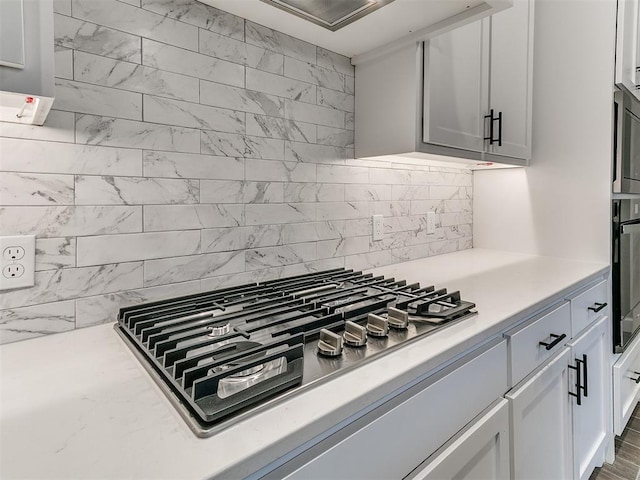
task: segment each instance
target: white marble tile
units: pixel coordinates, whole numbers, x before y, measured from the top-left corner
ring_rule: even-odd
[[[261,271],[252,271],[250,272],[244,272],[232,274],[209,277],[201,280],[201,287],[203,292],[215,290],[228,287],[249,284],[254,284],[259,280]]]
[[[55,44],[60,46],[121,60],[137,63],[141,63],[141,37],[93,23],[61,15],[54,15],[54,30]]]
[[[285,118],[298,121],[327,126],[341,128],[344,124],[344,114],[340,111],[322,106],[291,100],[284,100],[285,110]]]
[[[198,86],[198,79],[191,77],[133,63],[115,60],[79,51],[74,51],[74,74],[76,80],[130,91],[195,102],[199,101]]]
[[[352,148],[354,147],[354,131],[323,126],[317,126],[317,143],[319,144],[339,147]]]
[[[321,241],[317,242],[317,253],[319,259],[351,255],[368,252],[369,250],[369,236],[361,236],[359,237],[349,237],[331,240]]]
[[[392,187],[388,185],[352,184],[354,185],[345,185],[345,201],[371,201],[392,200]]]
[[[445,186],[441,185],[435,185],[430,187],[431,197],[435,199],[444,199],[448,200],[459,199],[461,200],[466,199],[472,199],[472,187]]]
[[[343,163],[347,159],[352,159],[354,153],[353,149],[322,145],[318,145],[296,142],[285,142],[285,160],[301,162],[318,163],[328,163],[333,165]],[[359,183],[359,179],[351,182],[354,183]]]
[[[245,133],[245,113],[236,111],[159,97],[144,95],[144,121],[148,122],[174,125],[186,127],[206,129],[232,133]]]
[[[443,211],[445,213],[468,212],[472,212],[472,201],[469,199],[453,199],[451,200],[444,200],[444,204]]]
[[[244,158],[220,157],[208,155],[191,154],[168,152],[145,151],[143,155],[144,176],[151,177],[185,178],[204,179],[210,178],[215,179],[242,180],[244,176]]]
[[[242,41],[244,38],[244,19],[212,7],[202,2],[191,0],[142,0],[142,8],[152,11],[156,13],[218,33]]]
[[[371,215],[370,210],[370,206],[368,202],[326,202],[317,204],[317,220],[342,220],[362,218],[367,218]]]
[[[132,34],[193,50],[198,50],[198,28],[175,20],[167,16],[158,14],[122,3],[90,0],[72,0],[72,14],[76,18],[92,22]]]
[[[283,55],[227,37],[211,32],[201,30],[199,38],[199,52],[205,54],[233,62],[242,64],[252,68],[282,75],[284,70],[284,59]]]
[[[68,268],[36,272],[35,277],[35,286],[25,289],[19,289],[3,292],[2,297],[2,308],[12,308],[73,299],[79,297],[93,295],[142,287],[143,275],[143,262],[126,263],[96,266],[81,268]]]
[[[342,238],[344,230],[344,221],[333,221],[329,222],[294,223],[274,225],[263,225],[246,227],[246,242],[247,248],[252,248],[299,243]]]
[[[208,253],[246,249],[246,236],[247,232],[245,228],[239,228],[224,228],[206,229],[201,231],[201,249],[202,253]]]
[[[3,122],[0,126],[0,137],[18,138],[32,140],[40,140],[60,142],[74,143],[75,139],[75,117],[74,113],[55,110],[51,110],[43,126],[31,125]]]
[[[392,185],[392,200],[427,200],[432,198],[430,191],[431,187],[427,186],[417,185]]]
[[[353,113],[346,112],[345,115],[344,126],[345,124],[345,129],[354,130],[355,130],[355,114]]]
[[[16,173],[0,172],[0,204],[7,206],[10,205],[73,205],[74,189],[73,176],[69,175],[36,174],[28,173]]]
[[[180,230],[238,226],[244,224],[244,205],[216,205],[198,204],[196,205],[150,205],[144,206],[144,228],[145,232],[155,231]]]
[[[76,176],[75,191],[75,204],[80,205],[146,204],[160,204],[199,203],[199,185],[197,180],[135,177],[91,176]]]
[[[164,286],[145,288],[82,298],[76,299],[76,324],[78,328],[113,322],[117,317],[119,309],[123,307],[142,303],[171,298],[178,296],[199,293],[200,282],[195,281],[176,283]]]
[[[442,254],[456,252],[459,248],[459,244],[458,240],[445,240],[447,241],[433,242],[428,245],[429,249],[429,256],[441,255]]]
[[[139,148],[155,150],[179,151],[189,153],[200,153],[200,130],[155,124],[113,118],[88,115],[77,115],[76,126],[76,138],[78,143],[107,146]]]
[[[351,268],[355,270],[366,270],[394,263],[403,260],[396,258],[390,250],[385,250],[383,251],[379,251],[357,254],[344,257],[345,264],[345,268]]]
[[[289,162],[266,160],[247,159],[245,162],[245,176],[246,180],[265,181],[306,182],[315,182],[316,178],[316,165],[296,162]]]
[[[198,253],[200,246],[200,232],[193,230],[183,231],[161,232],[118,235],[106,235],[87,237],[81,237],[77,239],[77,266],[103,265],[112,263],[126,262],[183,255],[189,255]]]
[[[372,234],[372,223],[370,218],[362,218],[360,219],[352,219],[344,221],[343,236],[345,237],[364,236]],[[385,222],[385,230],[387,230],[386,221]]]
[[[201,180],[201,203],[234,203],[238,204],[257,203],[283,203],[283,183],[259,182],[215,180]]]
[[[345,76],[344,79],[344,92],[351,95],[355,95],[355,77],[349,76]]]
[[[144,286],[152,286],[173,283],[177,281],[185,281],[199,279],[219,275],[241,272],[245,271],[245,251],[235,251],[231,252],[213,253],[206,254],[145,261]]]
[[[251,113],[262,114],[270,116],[280,117],[284,117],[284,99],[273,95],[269,95],[264,93],[225,85],[204,80],[200,80],[200,103],[225,108]]]
[[[248,67],[246,69],[246,89],[278,96],[293,100],[315,104],[317,92],[317,87],[309,83],[303,82]]]
[[[323,106],[332,108],[347,112],[353,113],[355,109],[355,97],[351,94],[347,94],[334,90],[318,87],[317,96],[317,104]]]
[[[55,79],[55,100],[54,104],[57,109],[73,112],[107,116],[135,120],[142,120],[142,94],[120,90],[63,79]]]
[[[350,58],[325,49],[317,46],[317,59],[316,64],[321,67],[336,71],[349,76],[354,77],[355,75],[355,68],[351,63]]]
[[[467,224],[473,224],[472,212],[459,212],[457,213],[444,213],[440,214],[440,221],[442,226],[445,227],[456,225]]]
[[[142,61],[144,65],[194,77],[235,86],[244,87],[245,66],[230,62],[169,45],[142,38],[143,54]]]
[[[310,143],[316,143],[316,126],[312,124],[294,121],[281,118],[252,114],[248,114],[246,127],[248,135],[252,135],[273,138],[278,138],[286,140],[291,140]]]
[[[0,310],[0,344],[4,344],[27,339],[71,330],[75,328],[75,310],[74,301],[66,301],[4,310]]]
[[[411,200],[410,215],[424,215],[429,212],[442,213],[443,209],[443,204],[441,200]]]
[[[315,242],[301,243],[255,249],[248,249],[246,252],[246,271],[257,270],[270,267],[292,264],[301,263],[317,259],[316,246]]]
[[[340,91],[344,91],[344,78],[342,74],[318,66],[313,64],[302,61],[289,57],[285,57],[284,68],[284,75],[289,78],[313,84],[322,87]]]
[[[54,0],[53,3],[53,9],[54,13],[56,13],[70,16],[71,14],[71,0]]]
[[[279,139],[274,139],[244,135],[207,131],[202,131],[201,138],[201,153],[211,154],[219,156],[242,157],[258,159],[263,159],[282,160],[284,157],[284,141]]]
[[[318,182],[329,183],[363,184],[369,184],[369,168],[365,167],[358,167],[338,165],[317,165]],[[384,182],[374,182],[377,183],[386,183]]]
[[[245,30],[246,42],[269,50],[312,63],[316,63],[316,47],[311,44],[277,31],[268,28],[246,20],[245,25]]]
[[[409,215],[411,211],[411,202],[407,201],[375,201],[370,204],[372,215],[383,215],[384,217],[401,216]]]
[[[29,235],[34,234],[40,237],[53,237],[87,235],[99,235],[107,233],[125,233],[142,231],[142,207],[138,206],[90,206],[86,207],[78,206],[21,206],[17,207],[0,207],[0,224],[5,235]]]
[[[384,168],[370,168],[370,179],[371,183],[399,184],[404,185],[412,183],[411,179],[415,174],[421,172],[414,172],[407,170],[403,170]]]
[[[299,222],[308,222],[316,220],[316,204],[306,204],[298,203],[296,204],[253,204],[245,206],[245,219],[246,225],[254,225],[277,224]]]
[[[458,250],[462,250],[469,249],[473,248],[473,239],[471,238],[462,238],[458,240]]]
[[[142,171],[141,151],[137,150],[69,144],[54,142],[47,142],[5,138],[0,138],[0,170],[41,173],[93,174],[140,175]]]
[[[72,237],[64,237],[60,238],[36,238],[36,262],[35,267],[36,271],[53,270],[61,268],[76,267],[76,238]]]
[[[63,78],[71,80],[73,79],[73,51],[74,50],[58,46],[54,46],[54,56],[55,78]]]
[[[289,182],[284,185],[284,201],[293,203],[298,202],[311,202],[344,201],[345,197],[345,186],[341,184],[298,183]]]

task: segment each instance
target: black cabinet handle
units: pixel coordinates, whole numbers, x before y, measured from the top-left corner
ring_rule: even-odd
[[[554,348],[557,345],[564,339],[566,338],[566,334],[557,335],[555,334],[550,334],[550,338],[555,339],[549,343],[540,341],[538,345],[543,346],[547,349],[545,350],[550,350]]]
[[[590,307],[587,309],[596,313],[599,312],[609,305],[605,302],[606,303],[602,303],[594,302],[594,306]]]
[[[588,370],[587,355],[583,354],[582,364],[583,368],[583,377],[584,383],[582,387],[584,395],[584,397],[588,397]]]
[[[497,117],[494,116],[494,109],[491,109],[489,115],[485,115],[484,118],[485,120],[489,119],[489,136],[485,136],[484,139],[486,142],[488,139],[490,145],[496,143],[500,146],[502,146],[502,112],[499,112]],[[494,123],[498,120],[498,138],[494,138]]]
[[[576,403],[579,407],[582,403],[582,394],[585,389],[582,383],[582,374],[583,370],[580,365],[583,364],[583,360],[579,359],[575,359],[575,366],[569,364],[568,368],[576,370],[576,384],[575,382],[576,389],[576,393],[570,392],[569,393],[570,396],[576,397]]]
[[[630,379],[636,383],[636,384],[640,384],[640,372],[634,371],[633,373],[637,375],[639,376],[635,379],[633,378]]]

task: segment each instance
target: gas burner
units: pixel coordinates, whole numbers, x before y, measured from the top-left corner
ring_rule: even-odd
[[[474,313],[475,304],[461,300],[459,292],[449,293],[445,290],[345,269],[335,269],[326,271],[224,289],[123,308],[119,312],[116,329],[187,421],[197,435],[206,436],[221,430],[277,401],[350,370],[385,353],[392,351],[448,325],[465,319]]]

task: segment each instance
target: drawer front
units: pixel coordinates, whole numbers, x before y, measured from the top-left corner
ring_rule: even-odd
[[[503,340],[482,348],[429,377],[320,442],[286,464],[268,474],[265,479],[299,478],[310,479],[323,479],[336,477],[354,479],[376,479],[403,478],[506,391],[506,342]]]
[[[609,314],[608,297],[608,282],[605,280],[592,287],[586,291],[570,299],[571,303],[571,318],[572,336],[574,337],[600,317],[605,316]]]
[[[614,414],[614,434],[621,435],[640,397],[640,336],[637,336],[620,357],[613,366]]]
[[[530,373],[558,351],[565,344],[570,340],[571,331],[570,310],[569,302],[565,302],[560,306],[549,312],[528,322],[523,326],[519,326],[505,333],[508,343],[509,365],[509,386],[513,387]]]

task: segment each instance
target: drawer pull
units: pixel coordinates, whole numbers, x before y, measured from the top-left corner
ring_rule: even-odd
[[[547,349],[545,350],[550,350],[554,348],[557,345],[564,339],[566,338],[566,334],[557,335],[555,334],[550,334],[550,338],[555,339],[549,343],[540,341],[538,345],[543,346]]]
[[[599,312],[609,305],[605,302],[606,303],[601,303],[595,302],[593,307],[588,307],[588,310],[592,311],[596,313]]]
[[[633,373],[637,375],[639,376],[635,379],[633,378],[630,379],[636,383],[636,384],[640,384],[640,372],[634,371]]]

